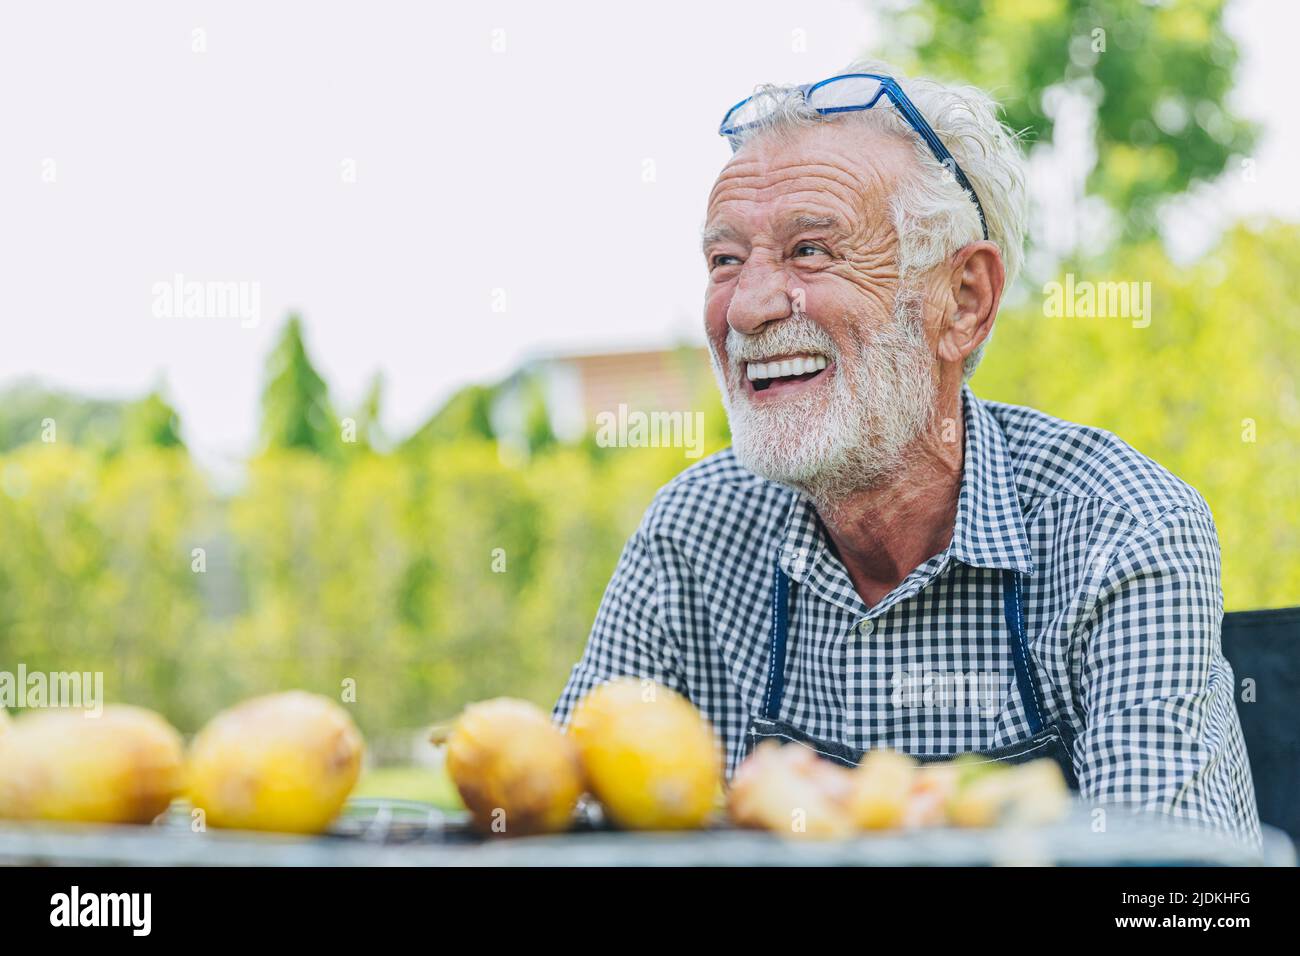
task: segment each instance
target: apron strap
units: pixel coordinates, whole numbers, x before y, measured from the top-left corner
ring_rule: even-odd
[[[1037,734],[1043,727],[1042,711],[1043,707],[1038,686],[1029,666],[1028,640],[1023,615],[1021,574],[1008,569],[1002,571],[1003,585],[1003,606],[1005,619],[1012,636],[1011,646],[1017,684],[1031,734]]]
[[[771,596],[771,621],[768,674],[762,714],[769,719],[777,719],[783,695],[784,669],[788,629],[788,604],[790,580],[781,568],[779,556],[774,563],[774,580]]]
[[[1008,569],[1002,571],[1004,617],[1011,635],[1011,647],[1017,685],[1031,733],[1036,734],[1043,729],[1043,705],[1038,685],[1029,665],[1028,638],[1023,614],[1022,579],[1019,573]],[[778,720],[784,689],[784,673],[788,639],[790,579],[781,568],[778,556],[774,564],[774,578],[771,593],[771,624],[767,679],[761,715],[770,720]]]

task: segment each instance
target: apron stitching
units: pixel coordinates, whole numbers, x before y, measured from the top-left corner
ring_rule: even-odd
[[[774,639],[769,649],[768,679],[764,696],[763,709],[764,717],[769,716],[768,712],[771,707],[771,695],[776,664],[776,643]],[[776,634],[778,611],[779,582],[772,590],[772,619],[773,635]],[[778,571],[779,569],[779,556],[778,558]]]
[[[1021,578],[1017,573],[1015,587],[1017,596],[1016,605],[1016,612],[1020,638],[1023,644],[1023,650],[1025,658],[1026,672],[1030,679],[1031,692],[1034,697],[1040,724],[1044,721],[1044,714],[1045,710],[1038,683],[1029,667],[1031,662],[1029,658],[1028,636],[1023,614],[1023,596]]]
[[[762,736],[767,737],[779,737],[804,747],[822,756],[838,759],[845,759],[840,755],[821,750],[789,735],[777,732],[779,733],[766,734]],[[760,735],[751,729],[750,733],[751,737],[757,739]]]
[[[761,735],[751,728],[749,735],[756,740],[761,736],[765,738],[779,737],[803,747],[823,756],[838,759],[844,759],[842,755],[822,750],[806,742],[784,733],[776,732]],[[1038,743],[1034,746],[1013,756],[1021,756],[1035,752],[1050,746],[1054,742],[1061,739],[1058,735]],[[981,760],[968,760],[963,763],[967,765],[980,765],[990,763],[1002,763],[1005,759],[994,757]],[[928,763],[919,763],[915,769],[935,769],[942,764],[938,760]],[[954,756],[965,756],[960,754]]]

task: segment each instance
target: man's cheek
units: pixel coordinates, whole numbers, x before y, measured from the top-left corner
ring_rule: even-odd
[[[792,314],[802,314],[820,325],[824,319],[842,313],[842,308],[837,302],[835,290],[826,283],[820,283],[814,280],[808,281],[799,281],[792,281],[788,291]]]
[[[728,329],[727,320],[727,310],[731,296],[731,292],[718,289],[712,289],[706,294],[704,315],[706,333],[711,340],[720,345],[725,341]]]

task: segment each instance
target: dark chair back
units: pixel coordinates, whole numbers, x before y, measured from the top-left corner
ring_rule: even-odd
[[[1224,654],[1233,667],[1236,681],[1236,700],[1248,753],[1262,822],[1280,828],[1300,845],[1300,607],[1227,613],[1224,617],[1222,635]],[[1243,684],[1246,680],[1254,681],[1253,702]]]

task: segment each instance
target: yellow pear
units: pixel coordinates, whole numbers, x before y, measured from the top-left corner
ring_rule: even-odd
[[[194,807],[203,811],[208,826],[296,833],[317,833],[325,830],[341,809],[359,776],[364,743],[358,728],[342,706],[325,697],[300,691],[291,691],[250,699],[213,717],[194,740],[189,755],[189,794]]]
[[[582,771],[575,743],[554,726],[544,711],[524,700],[501,698],[470,705],[457,720],[447,741],[446,767],[477,827],[484,832],[517,835],[562,831],[570,825],[574,808],[583,791]]]
[[[701,827],[714,811],[721,780],[720,748],[711,727],[690,702],[669,689],[649,681],[624,678],[597,687],[586,696],[574,712],[569,731],[577,742],[587,783],[614,823],[627,829],[687,829]]]
[[[158,714],[141,708],[111,704],[98,713],[79,710],[48,710],[25,713],[0,734],[0,817],[11,819],[111,823],[148,823],[164,811],[183,788],[183,745],[179,733]]]

